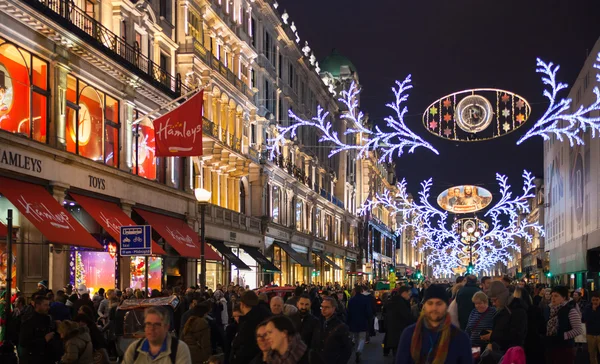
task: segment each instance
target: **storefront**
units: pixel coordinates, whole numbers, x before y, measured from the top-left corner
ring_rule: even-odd
[[[233,282],[234,284],[238,284],[244,287],[248,284],[246,281],[255,284],[256,280],[256,268],[251,268],[245,261],[238,257],[237,248],[235,253],[229,246],[226,246],[224,242],[207,239],[207,241],[225,260],[221,266],[223,270],[222,276],[227,277],[228,282]],[[252,266],[255,266],[255,263],[251,263]],[[251,286],[249,287],[253,288],[256,286]],[[215,289],[216,285],[212,288]]]
[[[270,261],[265,257],[257,247],[253,247],[245,245],[240,245],[240,250],[245,254],[252,258],[257,265],[258,275],[258,281],[256,287],[260,287],[266,284],[271,281],[270,277],[274,274],[281,273],[281,271]],[[251,288],[254,286],[250,286]]]
[[[304,247],[293,244],[293,246],[280,241],[274,240],[272,245],[268,248],[272,251],[272,261],[274,266],[281,272],[273,274],[273,283],[279,286],[283,286],[287,284],[292,285],[296,282],[303,283],[309,283],[307,268],[314,266],[305,258],[309,250]],[[306,253],[301,250],[306,249]]]
[[[320,250],[313,248],[312,255],[313,259],[313,263],[316,274],[315,275],[317,283],[324,285],[328,283],[341,282],[341,280],[335,280],[336,274],[341,275],[342,268],[333,261],[332,255]],[[321,247],[320,245],[312,243],[314,247]]]

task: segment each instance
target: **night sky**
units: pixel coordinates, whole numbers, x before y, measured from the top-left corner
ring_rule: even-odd
[[[486,187],[495,195],[498,190],[495,180],[496,172],[507,174],[514,190],[520,192],[522,183],[521,174],[524,168],[543,178],[543,151],[541,138],[532,139],[517,147],[516,141],[546,109],[547,101],[542,95],[543,87],[540,76],[535,71],[536,56],[560,64],[559,80],[573,84],[589,52],[600,35],[600,0],[454,0],[279,0],[281,13],[285,8],[297,27],[302,46],[307,39],[318,60],[322,60],[335,48],[355,64],[362,86],[362,108],[372,119],[381,120],[392,111],[384,105],[392,100],[391,88],[396,80],[402,80],[410,73],[414,84],[408,103],[408,116],[405,120],[412,130],[434,145],[440,152],[439,157],[426,149],[419,149],[413,154],[406,154],[396,160],[398,177],[407,179],[411,193],[418,192],[420,181],[434,177],[433,197],[451,185],[472,184]],[[514,133],[492,141],[473,143],[455,143],[437,138],[426,131],[421,122],[422,113],[430,103],[445,95],[461,90],[481,87],[501,88],[520,94],[532,104],[532,114],[527,124]]]

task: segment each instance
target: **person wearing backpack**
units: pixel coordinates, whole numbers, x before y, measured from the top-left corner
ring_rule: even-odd
[[[135,341],[127,348],[122,364],[188,364],[192,362],[189,349],[185,342],[179,340],[169,333],[170,324],[168,315],[164,309],[160,307],[149,307],[145,312],[144,330],[146,338],[140,339]]]

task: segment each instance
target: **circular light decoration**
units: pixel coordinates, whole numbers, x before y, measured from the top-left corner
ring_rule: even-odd
[[[464,232],[469,232],[471,228],[473,233],[478,232],[481,234],[489,230],[489,225],[486,221],[476,218],[461,218],[455,220],[452,225],[452,229],[457,232],[461,234]]]
[[[462,142],[483,141],[503,136],[512,132],[522,126],[529,118],[531,111],[531,106],[524,98],[511,92],[499,89],[473,89],[458,92],[445,96],[431,104],[425,111],[422,118],[423,124],[429,132],[441,138]]]
[[[492,202],[492,194],[487,190],[480,187],[469,185],[451,187],[444,191],[438,196],[437,201],[438,205],[445,210],[457,214],[472,213],[486,208]]]

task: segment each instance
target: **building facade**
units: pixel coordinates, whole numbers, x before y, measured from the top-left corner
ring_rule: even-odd
[[[550,268],[555,282],[575,288],[584,287],[593,289],[597,285],[598,255],[600,244],[600,229],[598,212],[600,193],[598,188],[600,144],[597,138],[592,138],[589,131],[580,135],[586,144],[571,147],[569,143],[559,141],[554,137],[544,143],[544,177],[546,210],[545,227],[546,232],[545,247],[550,256]],[[588,105],[596,101],[596,97],[592,90],[597,85],[595,76],[598,70],[592,67],[600,50],[600,41],[597,41],[572,87],[568,97],[572,99],[571,113],[582,104]]]

